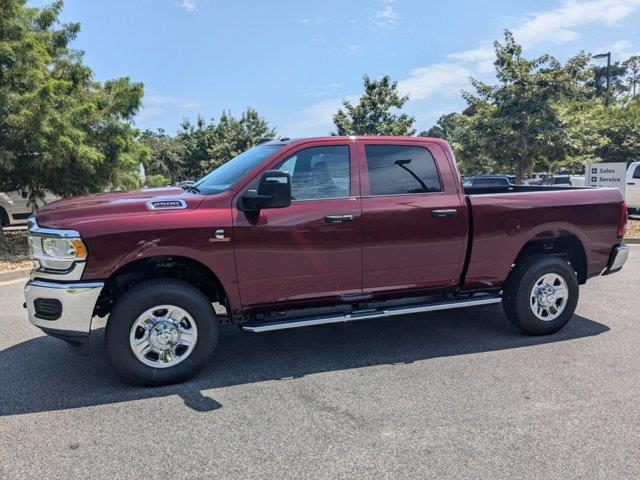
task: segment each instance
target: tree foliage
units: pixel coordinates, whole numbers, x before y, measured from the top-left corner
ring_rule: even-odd
[[[590,161],[629,162],[640,158],[640,98],[629,94],[632,90],[632,81],[640,66],[640,62],[632,58],[616,66],[611,84],[612,94],[609,109],[605,105],[601,71],[592,67],[589,62],[590,55],[581,53],[562,64],[549,55],[527,60],[511,33],[506,31],[504,42],[494,44],[495,51],[496,85],[473,81],[474,92],[463,93],[467,106],[463,112],[443,115],[432,128],[420,134],[443,138],[450,142],[464,174],[493,173],[515,173],[521,178],[532,170],[551,172],[564,168],[582,173],[585,163]]]
[[[399,114],[393,112],[403,107],[410,97],[400,95],[397,88],[397,82],[391,80],[387,74],[379,80],[372,80],[364,74],[364,92],[355,105],[349,101],[343,101],[344,110],[340,108],[332,118],[337,130],[337,135],[415,135],[414,127],[415,119],[407,114]]]
[[[586,82],[587,87],[592,89],[593,96],[600,98],[607,96],[611,98],[626,94],[631,89],[627,78],[628,69],[624,62],[614,62],[610,65],[609,78],[609,92],[606,91],[607,81],[607,69],[606,65],[598,65],[593,67],[591,76]]]
[[[209,151],[210,158],[201,164],[202,168],[206,172],[210,171],[246,150],[256,145],[260,140],[267,139],[272,139],[276,134],[275,129],[271,128],[268,123],[255,109],[248,107],[242,114],[240,118],[236,119],[230,112],[224,111],[215,129],[215,143]]]
[[[639,78],[640,72],[640,55],[634,55],[629,58],[623,62],[624,67],[625,67],[628,74],[628,80],[632,94],[635,98],[637,85],[640,80]]]
[[[589,56],[583,53],[572,58],[564,65],[547,54],[531,60],[523,56],[521,47],[510,32],[506,30],[504,43],[494,42],[496,57],[495,62],[497,85],[491,85],[475,80],[471,81],[476,93],[467,92],[463,95],[468,105],[466,112],[468,118],[466,128],[471,130],[465,138],[475,144],[471,150],[480,152],[500,166],[512,168],[521,180],[537,159],[561,159],[565,157],[569,148],[565,133],[566,129],[556,105],[570,99],[586,98],[590,91],[584,83]]]
[[[196,180],[266,138],[272,139],[275,135],[275,131],[255,109],[248,107],[239,118],[234,117],[231,112],[223,111],[217,124],[214,120],[208,122],[199,115],[194,122],[185,119],[175,136],[168,135],[163,130],[143,132],[140,139],[151,150],[151,157],[147,165],[147,173],[154,176],[161,175],[171,183],[183,180]]]
[[[71,49],[69,45],[81,29],[77,23],[60,24],[58,19],[63,5],[60,0],[45,8],[27,8],[25,0],[1,0],[0,5],[0,190],[26,190],[34,207],[46,190],[62,196],[77,195],[99,191],[107,187],[133,188],[139,185],[137,173],[138,163],[148,160],[148,150],[136,141],[132,120],[140,106],[143,93],[143,85],[122,77],[102,83],[94,79],[91,69],[82,63],[82,53]]]

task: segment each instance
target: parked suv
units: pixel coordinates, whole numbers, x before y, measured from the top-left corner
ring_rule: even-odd
[[[87,349],[93,316],[107,317],[106,332],[107,351],[115,368],[127,379],[147,386],[182,381],[201,368],[214,351],[221,326],[235,325],[254,333],[502,303],[507,318],[522,331],[535,335],[555,333],[570,320],[578,302],[579,286],[592,277],[621,270],[629,251],[622,242],[627,219],[626,207],[619,189],[583,189],[510,185],[463,188],[450,147],[444,140],[419,137],[328,137],[267,142],[248,150],[190,186],[103,194],[64,200],[43,207],[30,222],[29,237],[35,268],[25,290],[29,320],[45,332]]]
[[[14,192],[0,192],[0,227],[26,225],[28,217],[32,215],[32,209],[28,202],[28,197],[26,192],[12,191]],[[59,199],[49,193],[45,199],[47,203]]]
[[[640,211],[640,161],[636,162],[632,162],[628,168],[626,178],[625,198],[630,208],[636,211]]]
[[[463,187],[486,187],[501,186],[508,187],[514,185],[514,183],[510,177],[506,175],[480,175],[482,176],[477,176],[466,178],[463,183]]]

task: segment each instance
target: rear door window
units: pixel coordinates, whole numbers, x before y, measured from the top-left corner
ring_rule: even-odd
[[[375,196],[382,195],[395,195],[440,192],[442,189],[440,180],[433,156],[428,149],[421,147],[398,145],[366,145],[365,150],[369,180],[370,194]]]
[[[636,179],[640,179],[640,165],[637,165],[633,174],[633,178]]]

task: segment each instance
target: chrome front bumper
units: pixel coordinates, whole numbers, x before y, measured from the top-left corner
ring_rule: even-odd
[[[614,273],[620,270],[624,265],[627,260],[629,252],[629,246],[624,244],[619,244],[614,247],[610,255],[609,261],[607,266],[603,273],[603,275]]]
[[[85,282],[63,283],[35,279],[28,282],[25,287],[26,306],[30,322],[47,333],[66,339],[65,337],[89,337],[94,309],[99,295],[105,282]]]

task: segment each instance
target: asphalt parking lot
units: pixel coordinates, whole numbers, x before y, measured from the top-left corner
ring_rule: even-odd
[[[524,337],[508,324],[499,306],[266,334],[245,334],[234,328],[224,329],[214,359],[203,372],[186,384],[150,390],[122,384],[109,367],[103,344],[103,330],[99,325],[92,336],[91,357],[80,357],[63,342],[44,336],[27,322],[22,305],[22,282],[0,286],[0,478],[366,478],[640,478],[640,246],[633,246],[629,262],[620,274],[592,279],[582,290],[577,314],[563,331],[548,337]]]

